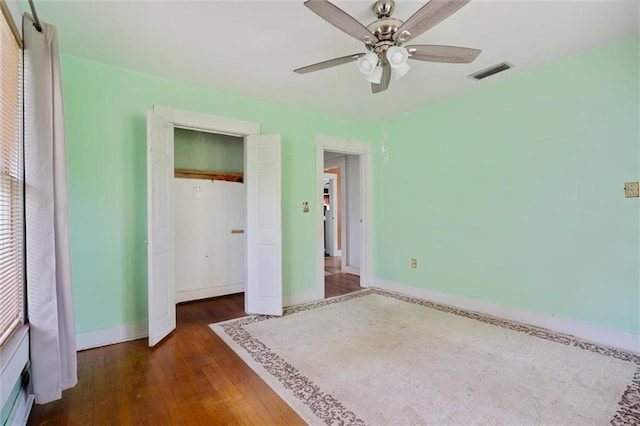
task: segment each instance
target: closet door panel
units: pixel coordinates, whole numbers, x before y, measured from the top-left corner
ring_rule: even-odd
[[[246,199],[245,192],[245,185],[240,183],[230,182],[221,182],[222,194],[225,206],[223,210],[224,219],[227,235],[225,239],[225,263],[227,266],[224,270],[224,281],[228,286],[241,287],[244,291],[245,232],[245,203]]]
[[[208,214],[209,206],[215,196],[214,192],[209,190],[209,181],[198,179],[186,179],[176,178],[175,182],[176,242],[176,287],[177,301],[193,300],[186,294],[209,287],[207,283],[211,261],[208,257],[209,250],[207,238],[203,238],[208,232],[212,222],[216,219]]]
[[[233,230],[244,230],[244,184],[200,179],[189,179],[175,178],[176,206],[176,301],[180,302],[240,292],[244,290],[244,234],[231,232]]]

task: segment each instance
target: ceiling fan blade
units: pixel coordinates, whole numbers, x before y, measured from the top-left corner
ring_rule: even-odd
[[[469,2],[471,0],[431,0],[413,14],[393,35],[393,41],[400,39],[402,43],[406,42],[420,35],[444,20]]]
[[[376,37],[361,23],[338,7],[326,0],[308,0],[303,4],[319,16],[339,29],[366,44],[371,44],[378,41]]]
[[[355,54],[346,56],[332,59],[299,68],[294,70],[295,73],[302,74],[308,73],[332,67],[355,61],[366,54],[364,53]]]
[[[385,61],[383,64],[382,72],[383,71],[381,80],[380,84],[372,83],[371,88],[373,94],[381,92],[387,90],[388,88],[391,76],[391,68],[389,64]]]
[[[482,50],[462,47],[439,45],[412,45],[408,46],[405,46],[409,53],[409,58],[411,59],[423,61],[449,63],[471,63],[481,52]]]

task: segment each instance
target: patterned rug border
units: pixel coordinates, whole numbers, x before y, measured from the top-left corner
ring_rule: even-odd
[[[618,403],[619,408],[610,423],[615,426],[619,425],[640,424],[640,355],[626,351],[601,345],[572,336],[541,328],[445,305],[419,298],[376,288],[370,288],[356,292],[305,304],[284,308],[283,317],[375,294],[418,305],[496,326],[568,346],[572,346],[605,356],[633,363],[637,366],[636,373]],[[247,351],[251,358],[275,378],[299,400],[311,409],[318,418],[327,424],[334,425],[342,425],[347,424],[364,425],[364,422],[331,395],[324,392],[308,378],[304,376],[292,365],[287,362],[261,342],[251,336],[243,326],[279,317],[270,315],[255,315],[212,324],[221,328],[234,342]]]

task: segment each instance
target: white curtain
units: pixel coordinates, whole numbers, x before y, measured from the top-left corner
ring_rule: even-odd
[[[25,131],[26,260],[27,300],[31,350],[31,377],[37,404],[41,404],[61,398],[63,390],[74,386],[77,382],[77,361],[71,281],[66,147],[60,62],[58,46],[57,27],[41,22],[43,32],[38,32],[33,26],[32,16],[25,14],[23,20],[24,53]]]

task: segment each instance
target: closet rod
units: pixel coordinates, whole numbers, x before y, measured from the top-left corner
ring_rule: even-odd
[[[33,16],[34,21],[33,25],[36,30],[42,34],[43,30],[38,17],[33,0],[28,0],[29,5]]]

